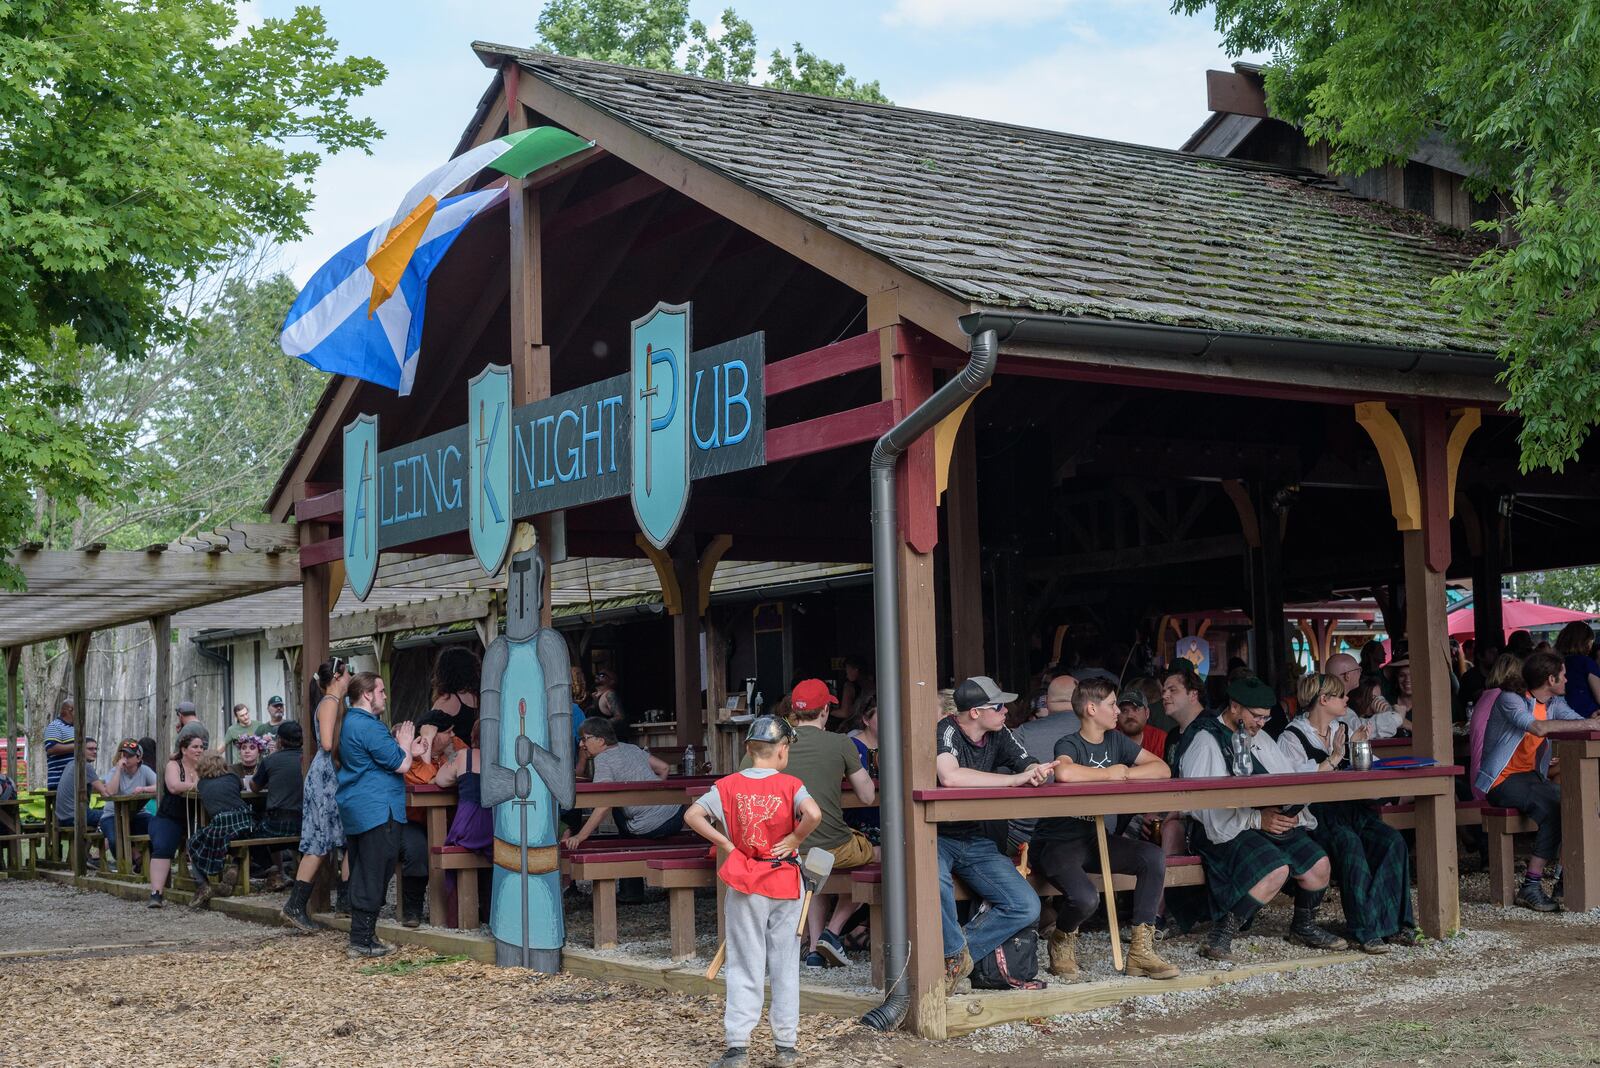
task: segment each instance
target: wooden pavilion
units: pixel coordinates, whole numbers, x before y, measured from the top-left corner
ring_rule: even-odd
[[[722,560],[869,561],[867,459],[870,446],[966,361],[970,335],[993,328],[1000,339],[997,373],[982,394],[912,446],[900,467],[896,578],[903,627],[897,672],[903,694],[912,1025],[926,1036],[946,1033],[937,895],[936,822],[961,803],[937,799],[933,769],[934,693],[945,679],[987,672],[1016,687],[1060,623],[1089,618],[1109,632],[1168,614],[1236,604],[1251,618],[1257,669],[1273,676],[1286,658],[1284,605],[1358,588],[1384,590],[1387,629],[1410,640],[1420,754],[1451,763],[1444,592],[1447,575],[1497,590],[1502,570],[1590,563],[1600,499],[1594,464],[1576,463],[1563,475],[1518,473],[1515,421],[1502,415],[1492,330],[1465,327],[1432,297],[1430,279],[1470,262],[1473,239],[1422,216],[1363,200],[1313,172],[1122,144],[965,118],[775,92],[477,43],[493,78],[455,151],[530,125],[558,125],[595,142],[593,149],[513,183],[508,206],[477,219],[433,275],[420,368],[409,398],[350,379],[332,380],[268,503],[273,519],[299,522],[306,662],[327,650],[329,596],[341,582],[341,429],[360,413],[379,415],[384,449],[456,427],[471,378],[490,362],[511,364],[515,403],[525,404],[627,372],[628,325],[660,301],[693,304],[699,344],[764,334],[765,464],[698,482],[676,540],[664,552],[642,545],[626,502],[614,499],[535,517],[544,543],[574,557],[649,558],[671,611],[678,740],[699,745],[728,678],[714,661],[702,680],[698,653],[707,581]],[[1420,923],[1434,937],[1459,927],[1453,800],[1438,790],[1416,799]],[[466,553],[463,533],[390,548],[419,553]],[[1495,632],[1496,599],[1479,599],[1480,632]]]

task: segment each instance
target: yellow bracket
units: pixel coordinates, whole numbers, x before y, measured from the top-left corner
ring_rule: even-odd
[[[1464,408],[1453,411],[1447,442],[1447,498],[1450,516],[1454,518],[1458,470],[1465,446],[1472,434],[1481,426],[1482,414],[1479,408]]]
[[[1368,434],[1376,448],[1385,473],[1392,511],[1399,531],[1418,531],[1422,529],[1422,511],[1416,467],[1405,434],[1385,404],[1381,402],[1363,402],[1355,405],[1356,420]],[[1452,464],[1451,488],[1454,481]]]
[[[713,577],[718,565],[731,546],[732,538],[728,533],[715,536],[704,551],[698,565],[698,609],[700,616],[704,617],[708,609]]]
[[[949,476],[956,440],[965,416],[978,395],[974,394],[936,424],[934,431],[936,490],[936,500],[941,500],[948,486]],[[986,381],[982,389],[987,389],[990,384]]]
[[[669,554],[653,545],[641,534],[636,534],[635,542],[650,560],[657,574],[665,608],[668,614],[674,616],[682,613],[683,602],[672,561]]]
[[[346,585],[347,577],[344,560],[341,558],[330,562],[329,571],[326,611],[331,615]]]

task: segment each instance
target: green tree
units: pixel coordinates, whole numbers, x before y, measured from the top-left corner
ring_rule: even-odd
[[[1525,599],[1536,593],[1540,602],[1583,611],[1600,611],[1600,567],[1586,566],[1555,570],[1530,572],[1510,577],[1514,596]]]
[[[139,361],[155,346],[183,344],[191,326],[170,296],[218,267],[236,248],[260,240],[290,240],[304,233],[312,179],[323,152],[368,146],[380,133],[371,121],[351,114],[351,101],[385,74],[372,58],[340,57],[319,10],[307,7],[240,32],[235,0],[53,0],[14,0],[0,4],[0,546],[19,542],[47,502],[108,501],[117,496],[122,473],[113,458],[124,454],[135,426],[115,421],[85,425],[63,417],[81,401],[84,371],[103,361]],[[0,559],[0,584],[15,585],[20,576]]]
[[[552,53],[747,84],[755,80],[757,45],[753,26],[728,7],[720,18],[721,33],[715,34],[700,20],[690,20],[687,0],[550,0],[542,10],[537,25],[540,46]],[[889,104],[877,81],[862,83],[847,75],[844,66],[823,60],[796,43],[792,58],[775,49],[767,79],[761,84],[781,90]]]
[[[1510,409],[1522,415],[1522,467],[1547,466],[1558,471],[1573,458],[1600,417],[1600,122],[1600,13],[1586,0],[1527,2],[1384,3],[1377,0],[1174,0],[1174,11],[1193,14],[1210,7],[1230,53],[1271,53],[1265,86],[1273,114],[1300,126],[1311,140],[1329,145],[1335,166],[1346,174],[1405,159],[1424,137],[1439,133],[1475,169],[1474,192],[1500,196],[1508,209],[1503,220],[1479,225],[1505,238],[1464,270],[1436,281],[1439,297],[1460,307],[1467,321],[1497,324]]]

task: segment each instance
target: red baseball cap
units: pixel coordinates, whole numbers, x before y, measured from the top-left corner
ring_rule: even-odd
[[[827,685],[819,679],[806,679],[797,684],[791,694],[791,707],[797,711],[813,711],[839,703],[837,698],[829,692]]]

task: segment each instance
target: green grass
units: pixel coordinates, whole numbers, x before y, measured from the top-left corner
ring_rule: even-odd
[[[469,960],[468,955],[435,955],[430,957],[405,960],[398,960],[365,966],[358,970],[364,975],[406,975],[427,967],[458,963]]]

